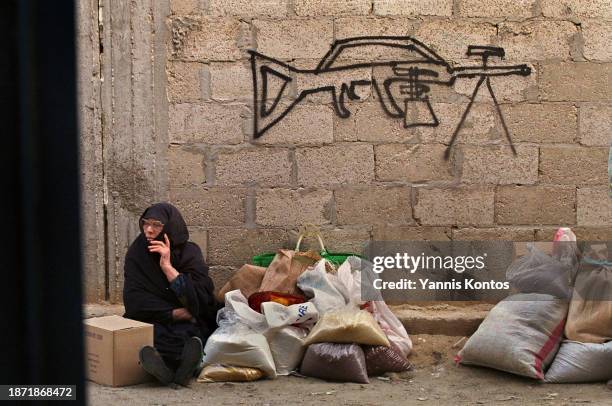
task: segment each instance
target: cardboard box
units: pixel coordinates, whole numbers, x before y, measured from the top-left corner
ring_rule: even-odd
[[[102,317],[86,319],[84,324],[86,343],[86,360],[88,379],[96,383],[113,386],[124,386],[137,384],[149,381],[151,377],[145,372],[139,364],[139,350],[146,345],[153,345],[153,325],[113,315]]]

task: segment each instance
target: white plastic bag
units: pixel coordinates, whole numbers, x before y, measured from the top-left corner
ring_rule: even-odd
[[[298,287],[310,298],[309,301],[313,303],[318,311],[320,317],[328,311],[344,307],[346,304],[345,296],[338,290],[332,280],[332,276],[326,272],[324,258],[316,263],[314,267],[310,268],[301,274],[297,281]]]
[[[263,302],[261,305],[261,309],[269,328],[278,328],[293,325],[298,325],[301,327],[310,329],[317,321],[319,314],[317,309],[313,303],[308,302],[287,306],[274,302]]]
[[[242,322],[237,314],[226,307],[219,311],[218,318],[219,328],[208,338],[204,350],[205,354],[203,360],[204,366],[218,364],[230,366],[247,367],[259,369],[267,376],[271,378],[276,378],[275,364],[269,345],[265,336]]]
[[[384,301],[375,301],[367,302],[366,309],[370,311],[382,330],[386,335],[392,345],[406,357],[409,355],[412,349],[412,343],[405,328],[398,318],[394,315]],[[345,287],[348,293],[349,301],[352,305],[363,307],[364,302],[362,299],[362,268],[368,265],[366,261],[356,256],[350,256],[338,269],[338,278]]]
[[[396,348],[404,357],[408,357],[413,347],[412,342],[405,328],[401,322],[391,311],[384,301],[371,301],[369,307],[371,310],[373,316],[389,340],[392,347]]]
[[[348,297],[348,302],[356,306],[359,306],[364,303],[361,293],[361,258],[354,256],[349,256],[338,269],[337,274],[338,279],[345,287]]]
[[[225,307],[218,312],[217,317],[217,324],[220,325],[219,320],[220,315],[224,312],[234,313],[239,321],[244,324],[259,332],[264,332],[267,328],[267,323],[264,315],[250,308],[247,298],[238,289],[225,293]]]
[[[267,329],[266,317],[250,308],[247,300],[239,289],[225,293],[225,307],[218,312],[217,317],[218,329],[208,338],[204,350],[205,355],[203,361],[205,365],[218,364],[232,366],[256,368],[261,370],[267,377],[276,378],[274,361],[267,340],[263,334]]]
[[[268,341],[275,365],[277,375],[287,375],[298,367],[302,360],[305,350],[304,340],[307,334],[307,330],[298,327],[288,326],[282,328],[272,329],[265,333],[266,338]]]
[[[603,344],[593,343],[583,343],[569,340],[565,340],[562,344],[545,376],[545,381],[552,383],[569,383],[592,382],[606,381],[612,378],[612,341]]]

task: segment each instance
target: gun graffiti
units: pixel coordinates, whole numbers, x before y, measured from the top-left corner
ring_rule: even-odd
[[[329,92],[335,114],[343,119],[352,115],[346,106],[347,100],[360,100],[356,90],[359,86],[372,86],[379,100],[383,111],[392,118],[403,119],[403,128],[439,126],[439,121],[428,97],[432,87],[439,86],[451,87],[458,78],[479,78],[475,88],[446,149],[445,158],[449,158],[451,150],[479,91],[484,83],[490,93],[505,134],[515,155],[517,155],[491,83],[491,77],[512,75],[525,76],[531,75],[531,70],[527,65],[493,66],[488,63],[491,57],[504,58],[504,48],[468,45],[467,56],[481,58],[481,64],[476,66],[463,66],[453,67],[432,50],[414,38],[403,36],[371,36],[349,38],[335,41],[315,69],[300,69],[255,51],[249,51],[253,78],[254,102],[254,138],[259,138],[280,121],[301,101],[307,96],[316,93]],[[342,61],[348,51],[370,49],[369,47],[392,50],[401,54],[397,59],[347,63]],[[281,99],[291,82],[303,82],[316,80],[317,86],[301,90],[295,99],[288,105],[281,105]],[[424,107],[426,118],[415,118],[409,113],[414,106]],[[339,81],[333,74],[340,71],[348,71],[352,77],[349,82]],[[271,80],[282,84],[275,88],[275,94],[269,94]]]

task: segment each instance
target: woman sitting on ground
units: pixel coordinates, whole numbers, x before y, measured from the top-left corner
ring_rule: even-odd
[[[216,327],[215,319],[219,305],[214,298],[214,287],[200,249],[197,244],[188,241],[189,235],[186,225],[178,209],[167,203],[158,203],[145,210],[140,219],[141,234],[134,240],[126,254],[124,272],[125,278],[123,296],[125,311],[124,317],[154,324],[154,347],[146,346],[139,352],[142,368],[168,386],[174,383],[186,386],[197,371],[203,355],[203,344]]]

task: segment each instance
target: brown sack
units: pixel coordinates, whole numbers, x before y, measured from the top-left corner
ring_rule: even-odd
[[[284,293],[292,295],[303,295],[303,293],[297,286],[297,279],[307,268],[321,259],[320,255],[314,251],[298,252],[290,250],[280,249],[273,260],[267,268],[259,289],[260,292],[269,291]]]
[[[222,303],[224,303],[224,299],[225,293],[239,288],[241,292],[245,297],[249,297],[252,294],[258,291],[267,268],[246,264],[241,267],[223,287],[219,291],[216,295],[217,300]]]
[[[568,339],[575,341],[587,343],[602,343],[612,340],[612,267],[600,265],[589,265],[581,267],[576,278],[575,286],[569,308],[568,317],[565,329],[565,334]]]

